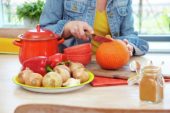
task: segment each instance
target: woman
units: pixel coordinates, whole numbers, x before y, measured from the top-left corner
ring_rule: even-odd
[[[124,41],[127,45],[128,48],[131,55],[143,55],[147,53],[149,47],[147,42],[141,39],[139,39],[136,32],[134,32],[133,22],[132,11],[132,6],[131,8],[132,1],[130,0],[47,0],[43,11],[40,20],[40,26],[51,30],[57,34],[58,34],[66,39],[67,39],[64,44],[66,47],[82,43],[89,42],[88,38],[85,33],[85,31],[86,31],[92,34],[95,33],[95,34],[104,36],[106,35],[110,35],[114,38],[120,39]]]

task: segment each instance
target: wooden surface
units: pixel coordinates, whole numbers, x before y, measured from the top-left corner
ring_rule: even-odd
[[[170,111],[168,110],[164,111],[160,110],[153,110],[137,109],[110,109],[94,108],[88,108],[82,107],[68,106],[60,105],[44,104],[26,104],[28,105],[23,105],[19,106],[15,109],[15,113],[169,113]]]
[[[4,37],[9,38],[16,38],[19,36],[17,35],[23,34],[28,30],[32,28],[0,28],[0,37],[2,37],[6,38]]]
[[[107,77],[116,78],[128,79],[129,76],[132,76],[136,74],[135,72],[130,71],[129,64],[128,64],[121,68],[116,70],[105,70],[100,67],[96,62],[95,58],[93,56],[91,63],[87,65],[87,68],[96,75],[99,76]],[[156,65],[160,65],[161,64],[161,60],[162,61],[165,59],[160,60],[162,59],[156,60],[156,58],[153,59],[148,57],[142,56],[140,57],[135,57],[131,58],[130,62],[128,63],[130,63],[135,60],[136,61],[138,61],[141,65],[142,66],[146,65],[149,61],[154,60],[154,62],[152,62]],[[168,63],[170,63],[165,61],[165,65],[163,65],[163,70],[164,68],[163,72],[164,76],[170,78],[170,72],[168,68]]]
[[[90,64],[88,64],[87,68],[96,75],[99,76],[109,77],[113,78],[117,78],[128,79],[129,76],[133,74],[134,76],[135,72],[131,72],[128,64],[125,66],[119,69],[115,70],[111,69],[113,70],[105,70],[100,67],[97,63],[95,59],[96,58],[93,58]],[[140,57],[140,58],[138,57],[136,57],[132,59],[131,60],[130,62],[134,60],[136,60],[142,63],[146,63],[148,60],[148,59],[144,57]]]
[[[166,83],[165,88],[165,97],[162,103],[156,104],[141,102],[139,98],[138,86],[133,86],[123,85],[119,86],[95,87],[88,85],[79,90],[71,92],[55,94],[47,94],[31,92],[23,89],[12,82],[12,77],[16,75],[20,71],[21,66],[18,60],[18,55],[6,55],[0,54],[0,84],[1,88],[0,93],[0,113],[11,113],[17,110],[16,113],[20,110],[23,112],[21,108],[25,108],[24,113],[49,113],[47,112],[58,110],[58,113],[79,113],[77,112],[86,113],[115,113],[113,112],[120,113],[135,113],[139,111],[139,113],[147,112],[156,113],[170,113],[170,83]],[[143,57],[151,59],[156,63],[159,63],[159,61],[164,60],[165,62],[164,68],[165,72],[169,73],[170,61],[170,54],[149,54]],[[27,106],[21,106],[25,104]],[[32,112],[28,111],[33,110]]]
[[[123,68],[116,70],[105,70],[100,67],[96,62],[97,61],[92,61],[91,64],[88,65],[87,68],[96,75],[99,76],[107,77],[116,78],[120,78],[127,79],[131,73],[130,68],[129,70],[129,66],[124,66]]]

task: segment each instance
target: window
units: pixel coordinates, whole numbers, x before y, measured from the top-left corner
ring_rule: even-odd
[[[1,21],[0,25],[1,27],[16,26],[24,24],[21,22],[23,21],[19,21],[19,19],[17,17],[16,13],[16,9],[17,5],[21,4],[25,1],[27,0],[17,0],[17,3],[16,0],[0,0],[0,9]]]
[[[146,40],[148,40],[150,47],[149,52],[152,53],[169,53],[170,51],[170,12],[170,1],[168,0],[132,0],[133,4],[134,19],[135,21],[134,26],[135,24],[135,28],[139,33],[140,38],[142,38]]]
[[[14,27],[19,26],[19,27],[23,26],[23,21],[18,19],[17,15],[16,14],[16,10],[17,6],[23,4],[25,2],[29,2],[38,1],[36,0],[16,0],[18,1],[14,0],[0,0],[0,15],[1,17],[0,22],[1,20],[0,25],[0,27]]]
[[[151,35],[169,35],[170,33],[170,1],[168,0],[133,0],[133,8],[135,20],[135,27],[140,34]]]

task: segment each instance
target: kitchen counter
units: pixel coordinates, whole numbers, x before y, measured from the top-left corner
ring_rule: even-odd
[[[28,30],[32,28],[18,28],[14,27],[16,28],[0,28],[0,53],[14,53],[14,54],[18,53],[19,49],[19,47],[14,45],[13,46],[13,41],[16,40],[17,40],[19,34],[20,35],[24,33]]]
[[[0,28],[0,37],[17,38],[19,34],[19,35],[25,33],[27,30],[31,29],[31,28],[17,28],[15,27],[15,28]],[[34,29],[32,28],[32,29]]]
[[[156,113],[156,112],[163,113],[170,113],[170,83],[165,84],[165,93],[163,102],[158,104],[154,104],[142,102],[139,99],[138,85],[132,86],[124,85],[116,86],[98,87],[94,87],[87,85],[81,89],[74,91],[65,93],[51,94],[47,94],[31,92],[24,89],[16,85],[12,81],[12,77],[18,74],[21,67],[17,55],[0,54],[0,92],[0,113],[13,113],[18,106],[30,104],[28,106],[23,109],[16,109],[21,111],[20,113],[30,113],[42,113],[41,109],[44,109],[45,113],[49,112],[54,113],[55,110],[58,113],[80,113],[78,112],[85,113],[124,113],[128,113],[132,112],[133,113],[139,112],[145,113],[149,112]],[[155,62],[160,63],[161,61],[165,61],[164,69],[166,69],[166,72],[170,74],[169,67],[170,69],[170,54],[149,54],[143,57],[151,59]]]

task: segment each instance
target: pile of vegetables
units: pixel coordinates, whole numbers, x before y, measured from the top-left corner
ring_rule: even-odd
[[[43,56],[35,57],[28,60],[23,63],[23,68],[19,74],[18,77],[18,81],[23,84],[30,85],[28,86],[43,87],[65,87],[69,86],[69,87],[78,85],[85,82],[89,80],[89,75],[88,71],[84,66],[83,64],[69,61],[64,61],[64,60],[63,56],[59,53],[57,54],[52,56],[47,58],[48,57]]]

